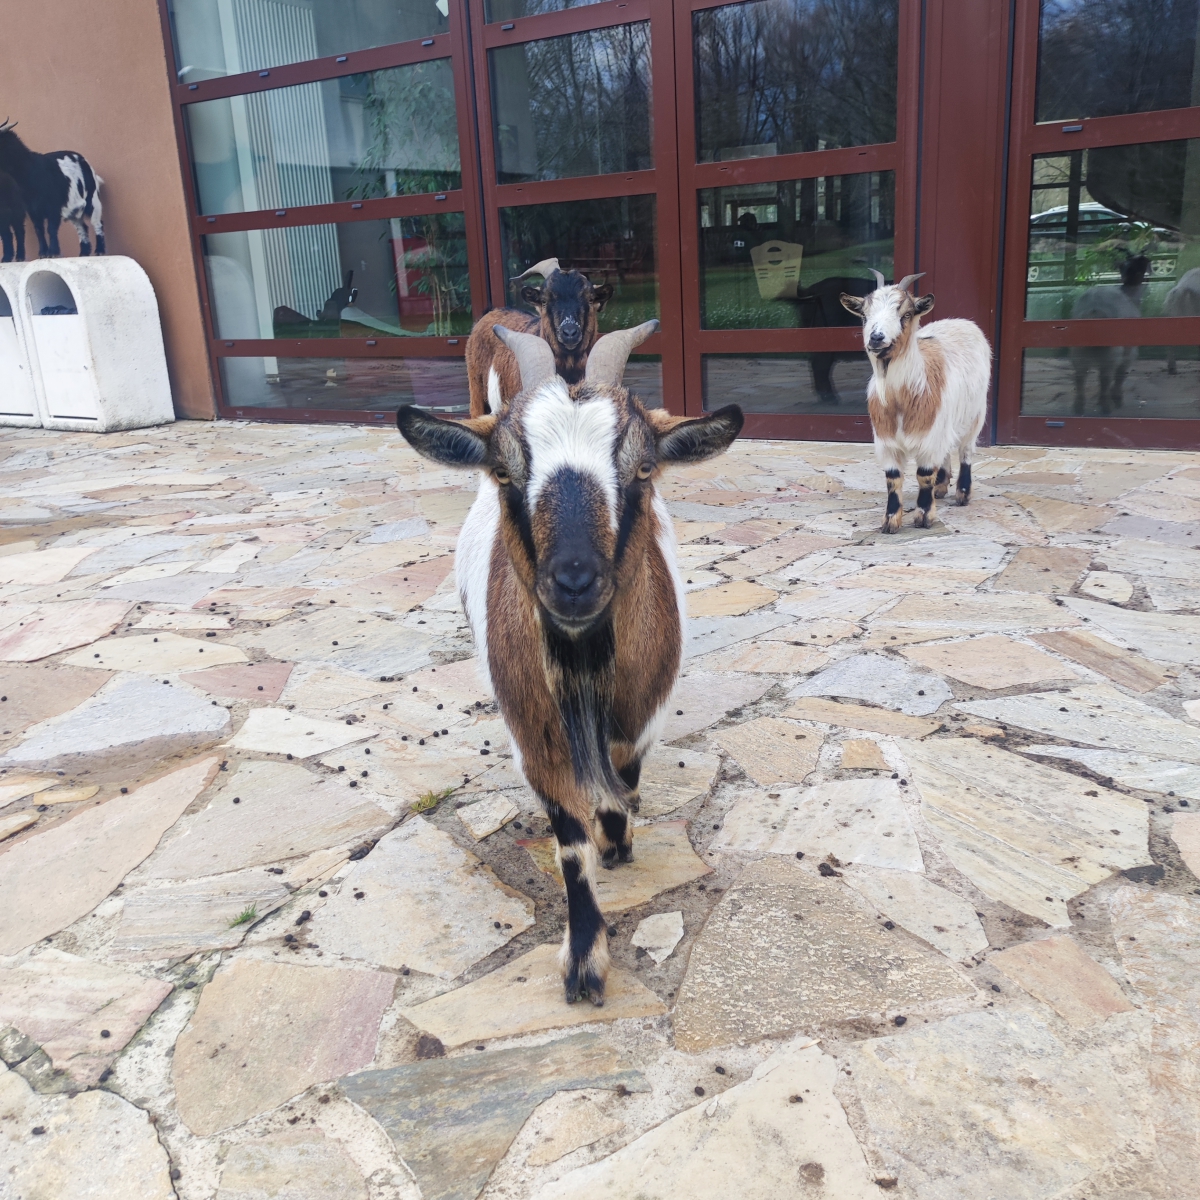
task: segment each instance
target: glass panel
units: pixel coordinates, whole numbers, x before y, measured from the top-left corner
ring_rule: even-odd
[[[895,141],[896,116],[898,0],[757,0],[693,14],[698,162],[709,162]]]
[[[594,283],[609,282],[615,293],[600,314],[600,327],[603,332],[635,325],[658,315],[656,257],[655,196],[647,195],[505,208],[500,210],[502,250],[507,280],[547,257],[557,257],[564,269],[574,268],[586,273]],[[519,305],[519,292],[510,286],[510,300]]]
[[[449,29],[447,0],[169,0],[168,6],[179,82],[189,82],[258,70],[444,33]]]
[[[647,409],[663,408],[662,392],[663,388],[661,355],[632,355],[627,363],[623,378],[624,385],[630,393],[636,396]]]
[[[706,355],[702,357],[702,385],[705,411],[712,411],[731,403],[738,403],[745,412],[774,414],[831,412],[836,405],[839,412],[866,413],[866,388],[872,372],[864,352],[830,351],[787,354],[750,355]]]
[[[1042,0],[1036,120],[1044,122],[1169,109],[1200,104],[1200,3],[1192,0]]]
[[[868,268],[876,268],[890,278],[893,270],[895,186],[893,171],[703,189],[699,193],[701,296],[701,323],[704,328],[785,328],[860,325],[859,319],[841,306],[840,293],[865,294],[876,286]]]
[[[201,213],[231,213],[455,189],[462,187],[451,62],[441,59],[412,65],[188,105],[183,108]]]
[[[489,51],[497,177],[500,184],[647,169],[653,166],[651,138],[649,23],[639,23],[514,45]]]
[[[1196,315],[1195,303],[1200,297],[1200,182],[1200,139],[1101,148],[1034,157],[1030,225],[1026,314],[1028,319],[1044,319]]]
[[[311,409],[354,411],[384,410],[392,413],[402,404],[415,404],[441,415],[464,415],[470,410],[465,362],[462,358],[327,358],[249,357],[219,359],[227,406],[233,407]]]
[[[485,0],[486,20],[491,23],[518,19],[522,17],[550,12],[555,12],[600,2],[600,0]]]
[[[468,334],[472,321],[463,213],[449,213],[419,217],[215,234],[204,236],[202,242],[217,337],[227,339],[434,336]]]
[[[1137,346],[1133,347],[1080,347],[1024,350],[1021,411],[1023,415],[1134,418],[1200,419],[1200,349],[1195,346]]]

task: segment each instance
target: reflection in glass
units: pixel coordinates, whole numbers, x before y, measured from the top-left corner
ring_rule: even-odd
[[[1200,274],[1182,278],[1200,265],[1200,139],[1099,148],[1034,157],[1028,258],[1026,316],[1031,319],[1150,317],[1189,314],[1179,306],[1186,291],[1200,292]]]
[[[702,386],[705,411],[712,411],[735,402],[747,413],[787,414],[828,411],[828,405],[837,404],[841,412],[866,413],[866,388],[872,372],[866,354],[860,351],[831,351],[785,354],[750,355],[705,355],[702,359]]]
[[[1044,122],[1178,108],[1200,103],[1195,86],[1200,83],[1200,4],[1195,0],[1042,0],[1036,120]]]
[[[698,193],[701,252],[701,321],[704,328],[773,328],[857,326],[860,321],[838,301],[842,291],[863,295],[875,287],[871,267],[891,278],[894,252],[894,172],[878,172],[706,189]]]
[[[225,339],[435,336],[468,334],[472,321],[463,214],[449,213],[427,216],[206,235],[202,242],[217,337]]]
[[[448,0],[169,0],[168,9],[175,52],[178,81],[186,83],[254,71],[448,32]]]
[[[455,189],[462,186],[451,65],[447,58],[412,65],[188,105],[183,108],[201,213],[232,213]]]
[[[755,0],[694,13],[693,20],[696,92],[697,160],[707,162],[888,142],[895,140],[896,114],[898,0]]]
[[[487,22],[498,22],[518,19],[522,17],[563,10],[600,2],[600,0],[485,0],[486,18]]]
[[[1023,415],[1137,418],[1200,419],[1200,349],[1195,346],[1142,346],[1126,347],[1079,347],[1024,350],[1021,411]]]
[[[404,404],[414,404],[444,416],[467,415],[469,404],[465,361],[461,358],[327,358],[251,357],[219,359],[226,404],[231,407],[275,408],[353,411],[394,410]]]
[[[577,268],[597,284],[607,281],[614,287],[614,296],[600,313],[599,324],[603,332],[635,325],[658,315],[655,213],[655,196],[647,195],[504,208],[500,210],[502,252],[507,280],[547,257],[557,257],[564,269]],[[510,302],[521,307],[516,289],[510,289]]]
[[[663,408],[663,377],[661,355],[632,355],[627,363],[623,378],[623,384],[629,392],[637,397],[646,409]]]
[[[572,177],[651,168],[649,23],[639,23],[514,45],[489,51],[497,177],[499,183]]]

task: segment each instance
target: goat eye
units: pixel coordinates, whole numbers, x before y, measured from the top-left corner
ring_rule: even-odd
[[[651,462],[642,462],[639,466],[636,473],[638,479],[645,480],[650,478],[653,473],[655,464]]]
[[[496,482],[502,486],[506,486],[511,483],[511,476],[505,471],[501,469],[494,469],[493,476]]]

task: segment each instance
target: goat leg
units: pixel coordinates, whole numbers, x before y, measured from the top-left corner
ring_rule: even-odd
[[[917,466],[917,474],[919,489],[917,501],[917,509],[914,520],[915,526],[928,528],[932,525],[935,510],[934,485],[936,470],[933,466]]]
[[[889,533],[897,532],[901,526],[903,515],[902,493],[903,485],[903,474],[901,470],[893,467],[886,470],[885,474],[888,494],[886,512],[884,522],[881,528],[882,532]]]
[[[627,863],[633,861],[632,836],[632,827],[628,814],[631,809],[636,811],[640,804],[638,793],[641,764],[640,760],[635,760],[618,770],[618,775],[629,790],[628,796],[615,796],[605,795],[598,806],[595,818],[593,834],[600,856],[601,865],[611,870],[618,862]]]
[[[542,799],[558,844],[558,853],[567,899],[567,925],[559,958],[564,980],[565,1000],[571,1004],[586,995],[595,1006],[603,1006],[609,962],[606,927],[595,893],[596,848],[583,821],[553,801]]]
[[[952,456],[948,454],[943,465],[938,468],[934,491],[934,499],[943,499],[947,494],[952,471]]]
[[[964,455],[961,459],[956,494],[956,500],[959,506],[965,506],[969,503],[972,486],[972,470],[969,458]]]

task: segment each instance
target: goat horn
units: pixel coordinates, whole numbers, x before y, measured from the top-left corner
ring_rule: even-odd
[[[551,273],[561,270],[557,258],[548,258],[537,263],[518,276],[512,277],[511,282],[518,282],[532,275],[540,275],[547,279]]]
[[[494,333],[515,356],[520,372],[522,392],[530,391],[556,374],[556,366],[553,352],[549,344],[539,336],[510,329],[497,324],[493,329]]]
[[[652,319],[637,326],[604,335],[596,342],[589,355],[585,370],[585,382],[593,387],[616,386],[620,385],[627,361],[632,351],[660,328],[658,320]]]
[[[923,277],[927,273],[921,272],[922,273],[912,274],[904,277],[897,286],[903,291],[908,289],[907,288],[917,280]]]
[[[870,270],[876,281],[877,289],[881,289],[887,286],[886,279],[882,273],[875,269],[871,268]]]

